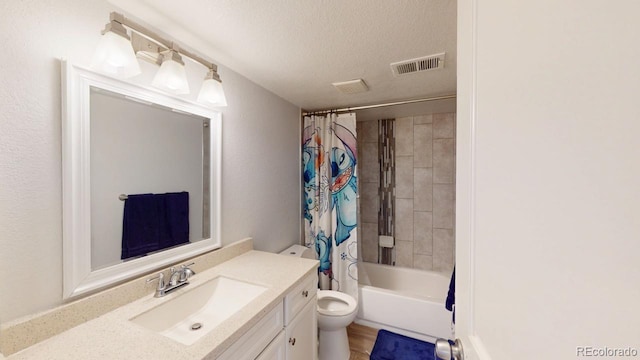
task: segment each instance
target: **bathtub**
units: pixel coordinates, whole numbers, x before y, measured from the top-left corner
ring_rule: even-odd
[[[390,331],[433,343],[437,338],[454,339],[451,318],[453,314],[444,307],[449,285],[450,277],[436,272],[394,267],[392,266],[359,262],[359,306],[356,323],[371,327]]]

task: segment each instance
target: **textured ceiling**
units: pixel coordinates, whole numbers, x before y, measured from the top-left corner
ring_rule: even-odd
[[[307,110],[335,108],[436,95],[456,93],[456,0],[450,0],[248,0],[111,0],[114,4],[130,15],[177,39],[183,45],[191,47],[291,102]],[[390,69],[390,63],[443,52],[447,52],[444,69],[394,77]],[[357,94],[341,94],[330,83],[358,79],[363,78],[371,90]]]

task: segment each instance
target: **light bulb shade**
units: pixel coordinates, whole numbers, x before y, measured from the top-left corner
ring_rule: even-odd
[[[167,57],[162,63],[152,82],[153,86],[166,91],[176,94],[187,94],[190,92],[184,65]]]
[[[221,82],[214,79],[204,79],[198,98],[198,102],[206,103],[206,104],[214,106],[227,106],[226,98],[223,89]]]
[[[98,43],[90,68],[96,71],[123,78],[128,78],[140,74],[141,70],[131,44],[128,39],[111,31],[106,31]]]

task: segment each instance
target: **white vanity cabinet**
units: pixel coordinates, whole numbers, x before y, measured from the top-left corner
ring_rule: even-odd
[[[317,274],[313,274],[305,279],[302,283],[295,288],[286,295],[284,301],[284,320],[286,343],[286,360],[316,360],[318,348],[317,345],[317,299],[316,295],[317,291]]]
[[[286,348],[286,360],[316,360],[318,349],[317,326],[317,312],[316,297],[314,296],[285,328],[285,336],[287,341]]]
[[[278,305],[220,356],[217,360],[317,360],[317,300],[316,296],[317,290],[317,274],[312,274],[306,278],[295,288],[285,295],[283,302]]]

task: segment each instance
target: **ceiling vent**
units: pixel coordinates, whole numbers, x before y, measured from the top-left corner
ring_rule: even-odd
[[[390,64],[393,74],[396,76],[431,70],[439,69],[444,67],[444,63],[445,53],[437,54],[414,59],[397,62]]]
[[[333,83],[331,84],[339,91],[343,93],[350,94],[365,92],[369,90],[368,86],[366,84],[362,79],[353,80],[349,81]]]

